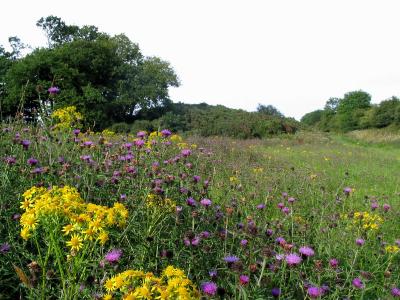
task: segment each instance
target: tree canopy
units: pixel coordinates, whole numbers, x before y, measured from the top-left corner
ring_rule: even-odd
[[[98,129],[105,128],[115,122],[131,122],[145,112],[149,115],[153,112],[155,118],[159,116],[157,112],[170,103],[168,92],[169,86],[178,86],[179,82],[177,76],[169,63],[157,57],[145,57],[141,52],[139,47],[123,34],[112,36],[101,32],[94,26],[82,26],[68,25],[58,17],[51,16],[38,20],[37,25],[44,30],[48,40],[48,47],[36,49],[31,53],[21,58],[0,53],[0,80],[4,82],[5,90],[1,95],[3,104],[2,109],[4,115],[12,115],[16,113],[22,102],[25,115],[32,120],[39,104],[38,99],[48,98],[47,89],[52,86],[56,86],[61,89],[54,102],[55,107],[61,106],[74,105],[83,113],[87,122]],[[11,63],[12,58],[16,61]]]

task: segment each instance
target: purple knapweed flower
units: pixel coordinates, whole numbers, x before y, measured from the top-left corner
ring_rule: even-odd
[[[138,134],[136,136],[140,138],[144,138],[145,137],[147,133],[144,131],[140,131],[136,133]]]
[[[292,253],[285,256],[286,263],[290,266],[295,266],[301,263],[302,259],[300,256],[294,253]]]
[[[366,241],[360,238],[358,238],[357,240],[356,238],[356,243],[359,247],[360,246],[364,245],[365,242]]]
[[[27,150],[29,147],[29,145],[32,143],[28,140],[23,140],[22,139],[21,144],[23,147],[23,149]]]
[[[185,157],[187,157],[191,155],[191,150],[189,149],[184,149],[181,151],[181,155]]]
[[[248,284],[250,280],[249,276],[245,275],[240,275],[239,280],[239,281],[241,285],[246,285]]]
[[[79,129],[74,129],[73,132],[74,135],[77,136],[80,134],[81,130]]]
[[[388,204],[384,204],[383,207],[384,211],[387,212],[391,209],[391,206]]]
[[[239,258],[238,257],[233,255],[229,255],[229,256],[224,257],[224,261],[228,263],[234,263],[239,261]]]
[[[217,285],[213,282],[204,282],[201,286],[202,292],[209,296],[214,296],[216,294],[217,290]]]
[[[268,236],[272,236],[274,232],[273,231],[272,229],[267,229],[266,232],[267,237]]]
[[[118,262],[122,255],[122,250],[118,249],[114,249],[110,251],[105,255],[105,260],[110,263],[113,263]]]
[[[248,240],[247,239],[243,239],[240,241],[240,245],[242,246],[246,246],[248,244]]]
[[[282,203],[278,203],[278,205],[277,205],[279,209],[282,209],[284,207],[284,203],[280,202]]]
[[[165,137],[167,137],[171,135],[172,134],[170,130],[166,129],[164,129],[161,131],[161,135]]]
[[[260,210],[261,210],[265,208],[265,204],[259,204],[255,207]]]
[[[200,203],[202,206],[207,207],[211,206],[212,202],[210,199],[207,199],[205,198],[201,200]]]
[[[60,91],[60,89],[58,87],[54,86],[50,87],[48,90],[49,94],[50,94],[54,95],[59,93]]]
[[[277,298],[278,297],[281,295],[281,290],[277,287],[273,287],[275,288],[272,288],[271,292],[272,296]]]
[[[5,162],[9,165],[14,165],[16,162],[16,157],[10,156],[9,156],[5,158]]]
[[[334,269],[336,269],[338,267],[339,263],[337,259],[333,258],[329,260],[329,265]]]
[[[315,299],[323,295],[324,294],[324,290],[318,287],[313,286],[309,286],[307,290],[307,293],[311,299]]]
[[[304,246],[299,248],[299,251],[302,256],[309,257],[314,255],[315,253],[313,249],[310,247]]]
[[[134,143],[137,148],[141,148],[145,143],[144,140],[141,139],[139,140],[134,141]]]
[[[289,197],[287,201],[290,203],[294,203],[296,199],[293,197]]]
[[[377,202],[372,202],[371,205],[371,210],[374,210],[378,208],[379,206]]]
[[[353,278],[352,284],[355,288],[359,289],[363,289],[364,287],[364,285],[360,278],[355,278],[354,280]]]
[[[391,293],[393,297],[397,297],[400,298],[400,288],[395,287],[391,289]]]
[[[352,191],[353,190],[349,187],[345,187],[343,190],[343,191],[346,196],[350,195],[350,194]]]
[[[283,206],[282,211],[284,214],[289,214],[290,213],[290,209],[288,207],[284,207]]]
[[[197,175],[194,175],[193,177],[193,181],[196,183],[198,183],[201,179],[201,177]]]
[[[196,202],[193,198],[191,198],[191,197],[186,200],[187,205],[192,206],[190,207],[195,207],[197,203]]]
[[[2,243],[4,244],[0,245],[0,253],[6,253],[10,251],[11,246],[7,243]]]
[[[200,233],[200,236],[203,238],[209,238],[210,236],[210,232],[206,231],[204,231]]]
[[[286,192],[284,192],[283,191],[282,196],[284,199],[288,197],[288,193]]]
[[[38,164],[38,160],[32,157],[28,159],[27,162],[28,164],[33,166],[37,164]]]
[[[209,276],[214,279],[215,278],[217,277],[217,270],[210,270],[209,272]]]

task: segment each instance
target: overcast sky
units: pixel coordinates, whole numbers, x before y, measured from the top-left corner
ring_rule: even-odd
[[[86,25],[95,25],[102,31],[112,34],[124,33],[139,45],[144,55],[156,55],[170,62],[181,80],[181,87],[170,89],[171,100],[189,103],[203,102],[254,111],[259,103],[274,105],[286,115],[299,118],[306,113],[323,107],[328,97],[341,97],[345,92],[361,89],[371,93],[374,104],[394,95],[400,96],[400,0],[244,0],[240,1],[230,0],[186,0],[98,1],[81,0],[57,1],[38,0],[22,1],[14,0],[1,2],[0,19],[0,44],[6,45],[9,36],[17,35],[24,42],[36,47],[46,45],[46,40],[40,29],[34,25],[41,16],[55,15],[61,17],[67,24]]]

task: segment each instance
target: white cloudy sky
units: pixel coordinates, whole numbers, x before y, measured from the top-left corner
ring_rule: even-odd
[[[50,1],[44,0],[28,1],[15,0],[2,2],[0,13],[0,44],[6,45],[8,36],[17,35],[25,42],[33,46],[45,45],[44,34],[34,25],[41,16],[57,15],[69,24],[98,26],[100,30],[112,34],[125,33],[130,39],[139,44],[144,54],[160,56],[171,63],[181,80],[181,86],[170,90],[171,98],[175,101],[194,103],[204,102],[249,110],[255,110],[258,103],[274,105],[286,115],[298,118],[308,112],[322,107],[329,97],[341,97],[345,92],[362,89],[370,93],[375,103],[394,95],[400,96],[400,25],[399,20],[400,0],[200,0],[130,0],[96,1],[88,0]]]

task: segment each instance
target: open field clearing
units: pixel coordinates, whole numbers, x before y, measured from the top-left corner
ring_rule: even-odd
[[[97,133],[75,130],[46,132],[40,129],[12,124],[3,127],[0,134],[0,225],[0,298],[55,299],[250,299],[389,299],[400,295],[399,285],[400,225],[399,185],[400,153],[396,148],[371,146],[344,137],[314,133],[304,133],[265,140],[237,140],[225,138],[183,138],[168,131],[121,136],[108,131]]]

